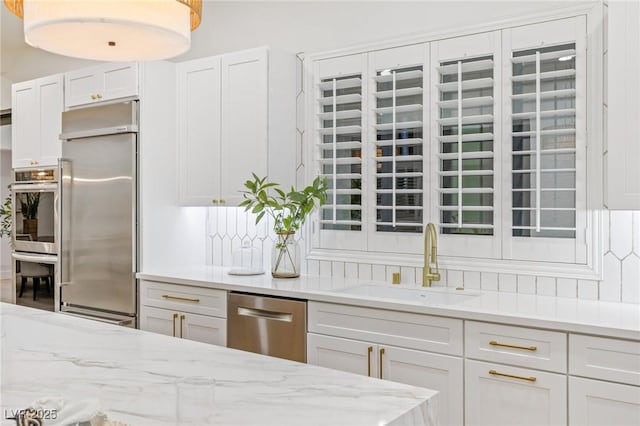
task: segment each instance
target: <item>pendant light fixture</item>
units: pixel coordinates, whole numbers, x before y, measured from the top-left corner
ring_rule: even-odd
[[[87,59],[107,61],[141,61],[167,59],[181,54],[190,49],[191,32],[199,26],[201,20],[202,0],[4,0],[6,7],[17,16],[24,19],[24,31],[26,44],[61,55]]]

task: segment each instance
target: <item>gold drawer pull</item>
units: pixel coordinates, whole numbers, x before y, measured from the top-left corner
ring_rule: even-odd
[[[369,346],[368,349],[368,376],[371,377],[371,355],[373,351],[373,346]]]
[[[186,317],[183,313],[181,316],[180,314],[180,337],[183,338],[183,323]]]
[[[385,354],[385,350],[384,348],[380,348],[379,351],[379,378],[382,379],[383,379],[383,355]]]
[[[507,347],[510,348],[526,350],[531,351],[536,351],[538,347],[534,346],[522,346],[507,344],[500,343],[496,341],[490,341],[489,344],[493,346]]]
[[[194,302],[196,303],[200,302],[200,299],[194,298],[188,298],[176,296],[168,295],[169,294],[164,294],[163,293],[162,298],[166,299],[170,299],[182,301]]]
[[[489,374],[493,375],[498,376],[506,377],[515,379],[524,380],[532,382],[534,382],[537,380],[536,377],[527,377],[514,375],[503,373],[498,372],[494,370],[489,370]]]

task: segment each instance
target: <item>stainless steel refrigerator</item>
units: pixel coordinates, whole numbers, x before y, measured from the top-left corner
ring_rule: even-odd
[[[68,111],[63,113],[60,205],[61,229],[60,251],[61,305],[62,312],[127,326],[136,326],[137,296],[135,273],[137,269],[137,184],[138,102],[130,101]]]

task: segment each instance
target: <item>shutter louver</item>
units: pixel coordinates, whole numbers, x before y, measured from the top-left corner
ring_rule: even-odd
[[[438,95],[438,114],[439,196],[440,232],[444,234],[473,235],[494,235],[494,228],[494,78],[493,74],[494,66],[493,55],[478,58],[441,62],[437,70],[439,74]]]
[[[422,233],[424,213],[423,208],[424,196],[423,177],[423,66],[412,66],[403,68],[389,69],[376,72],[374,83],[375,113],[376,121],[374,127],[376,136],[375,145],[375,159],[376,231],[394,233]]]
[[[517,237],[539,237],[576,238],[576,56],[575,43],[558,46],[513,52],[512,63],[512,135],[512,236]]]
[[[362,121],[362,84],[361,75],[323,79],[319,84],[321,96],[319,100],[321,111],[318,115],[320,126],[320,164],[321,176],[327,179],[329,188],[326,203],[321,208],[321,229],[331,230],[360,231],[362,227]]]

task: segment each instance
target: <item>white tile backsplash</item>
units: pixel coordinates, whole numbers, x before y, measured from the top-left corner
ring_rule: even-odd
[[[517,275],[513,274],[499,274],[498,290],[505,292],[517,292]]]
[[[518,276],[517,283],[517,292],[525,294],[536,294],[536,276],[524,276]]]

